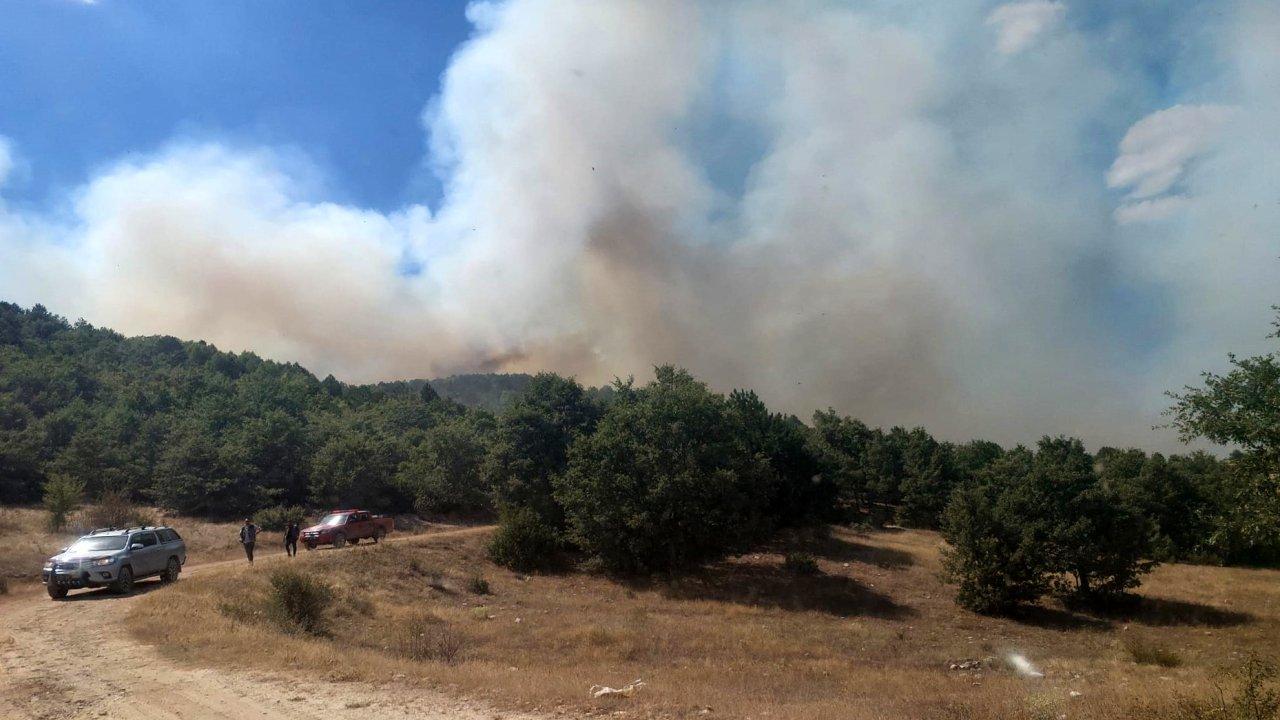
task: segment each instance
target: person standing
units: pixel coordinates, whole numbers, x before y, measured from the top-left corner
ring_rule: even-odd
[[[294,522],[290,522],[287,526],[284,539],[286,552],[289,556],[297,556],[297,545],[300,534],[300,528],[298,523]]]
[[[240,531],[240,541],[244,547],[247,559],[251,563],[253,563],[254,547],[259,529],[249,518],[245,518],[244,523]]]

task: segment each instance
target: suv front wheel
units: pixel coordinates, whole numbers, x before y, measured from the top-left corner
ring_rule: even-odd
[[[65,598],[68,593],[67,588],[56,585],[51,579],[47,586],[47,592],[51,599],[58,600]]]
[[[164,571],[161,575],[162,582],[171,583],[178,580],[181,567],[177,557],[170,557]]]
[[[345,537],[343,533],[336,533],[333,537],[332,544],[333,548],[340,548],[344,545]]]
[[[124,566],[119,572],[116,581],[111,588],[116,592],[122,594],[126,594],[132,591],[134,583],[134,578],[132,570],[129,566]]]

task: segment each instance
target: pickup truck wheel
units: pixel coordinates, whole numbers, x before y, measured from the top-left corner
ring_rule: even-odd
[[[165,571],[162,573],[161,578],[164,583],[171,583],[177,581],[180,573],[181,566],[176,557],[170,557],[167,563]]]
[[[341,548],[345,542],[345,536],[341,533],[336,533],[333,538],[332,544],[334,548]]]
[[[381,541],[386,535],[386,529],[378,528],[373,535],[372,539],[375,544]]]
[[[134,583],[134,578],[132,570],[129,566],[125,566],[119,571],[116,582],[112,586],[112,590],[120,594],[127,594],[132,591]]]
[[[305,548],[309,551],[313,551],[316,549],[317,545],[314,543],[304,543]]]
[[[348,544],[353,546],[358,544],[359,540],[359,538],[353,538],[348,540],[347,541]]]
[[[47,586],[48,595],[55,600],[60,600],[66,597],[68,592],[67,588],[56,585],[51,579]]]

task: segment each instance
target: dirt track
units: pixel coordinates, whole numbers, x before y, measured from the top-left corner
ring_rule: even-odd
[[[344,715],[395,720],[403,718],[489,720],[502,717],[533,719],[494,711],[480,704],[390,682],[379,686],[361,683],[329,683],[279,674],[178,667],[151,648],[133,641],[122,624],[129,607],[144,593],[167,591],[156,579],[141,581],[132,597],[120,597],[105,590],[73,592],[66,601],[53,602],[41,591],[7,599],[0,606],[0,718],[7,720],[32,719],[99,718],[210,720],[216,719],[319,720]],[[249,572],[249,566],[242,559],[189,567],[184,574],[237,564]],[[428,534],[432,537],[473,533],[481,529],[467,529]],[[280,562],[282,554],[259,558],[258,566]],[[389,541],[407,541],[416,536],[406,536]]]

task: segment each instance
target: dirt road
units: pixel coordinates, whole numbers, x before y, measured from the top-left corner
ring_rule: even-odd
[[[403,685],[392,680],[388,684],[329,683],[276,674],[177,667],[153,649],[131,640],[122,621],[138,595],[167,592],[157,580],[140,581],[133,596],[121,597],[104,590],[74,593],[63,602],[52,602],[43,592],[9,599],[0,605],[0,717],[5,720],[102,718],[208,720],[319,720],[352,713],[381,720],[416,718],[432,720],[493,720],[497,718],[535,720],[528,716],[496,712],[481,704]],[[184,575],[239,563],[248,569],[244,561],[226,561],[190,567]],[[472,528],[428,534],[432,538],[480,531]],[[279,562],[281,555],[260,558],[259,565]],[[413,535],[390,541],[412,541]]]

